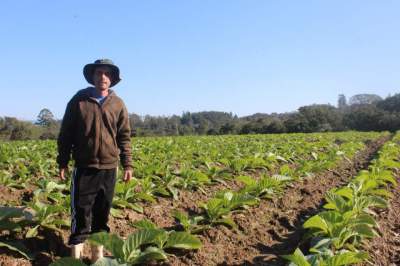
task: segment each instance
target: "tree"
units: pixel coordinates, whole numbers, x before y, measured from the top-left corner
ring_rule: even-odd
[[[226,123],[220,127],[219,133],[222,134],[230,134],[235,133],[235,124],[231,122],[227,122],[229,123]]]
[[[35,124],[45,127],[48,127],[56,122],[54,118],[54,116],[50,110],[46,108],[45,108],[40,111]]]
[[[18,121],[18,122],[14,127],[12,130],[10,137],[10,140],[27,140],[31,139],[32,133],[32,127],[33,125],[31,123],[27,122]]]
[[[345,125],[349,128],[354,130],[365,131],[374,131],[372,130],[378,131],[382,128],[379,127],[379,122],[385,112],[381,110],[374,105],[369,104],[369,105],[366,104],[362,105],[357,105],[351,106],[344,116],[343,120]]]
[[[330,105],[313,105],[309,106],[299,107],[299,112],[305,120],[305,124],[303,127],[304,132],[315,132],[336,131],[342,129],[342,115],[338,112],[336,108]]]
[[[391,112],[400,112],[400,94],[395,94],[394,96],[390,96],[385,99],[377,104],[377,107],[383,110]]]
[[[275,118],[274,118],[268,124],[263,127],[263,133],[282,133],[286,132],[286,128],[282,120]]]
[[[350,106],[351,105],[370,104],[374,104],[382,100],[382,99],[379,95],[373,94],[358,94],[353,96],[352,96],[349,101]]]

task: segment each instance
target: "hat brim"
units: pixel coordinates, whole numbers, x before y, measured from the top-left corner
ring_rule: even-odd
[[[93,79],[94,72],[97,67],[105,66],[110,67],[111,71],[111,82],[110,87],[112,87],[114,86],[121,81],[120,75],[120,71],[118,67],[114,65],[110,64],[100,64],[92,63],[84,66],[83,73],[85,78],[87,82],[93,85],[95,85]]]

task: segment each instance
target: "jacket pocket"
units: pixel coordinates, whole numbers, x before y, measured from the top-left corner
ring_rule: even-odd
[[[84,137],[80,143],[74,148],[74,158],[77,163],[82,164],[87,164],[92,162],[92,161],[95,157],[95,150],[94,139],[90,137]]]
[[[115,137],[113,137],[113,135],[108,132],[103,135],[103,142],[101,148],[100,158],[102,162],[107,163],[113,163],[118,160],[119,154],[119,150],[116,141]]]

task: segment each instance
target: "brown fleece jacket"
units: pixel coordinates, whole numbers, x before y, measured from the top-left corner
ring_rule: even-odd
[[[78,91],[68,103],[65,114],[63,118],[60,133],[58,139],[58,154],[57,161],[60,168],[66,168],[70,159],[71,151],[76,167],[91,167],[101,169],[109,169],[118,167],[118,157],[120,157],[121,163],[124,169],[132,169],[132,159],[129,118],[127,110],[122,100],[111,90],[101,106],[96,99],[90,96],[90,90],[94,88],[88,88]]]

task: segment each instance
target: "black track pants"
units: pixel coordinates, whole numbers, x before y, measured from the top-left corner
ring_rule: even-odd
[[[84,242],[90,234],[103,231],[109,232],[110,230],[107,224],[113,197],[116,178],[116,169],[77,168],[75,168],[73,173],[71,185],[71,234],[69,240],[69,245],[75,245]]]

